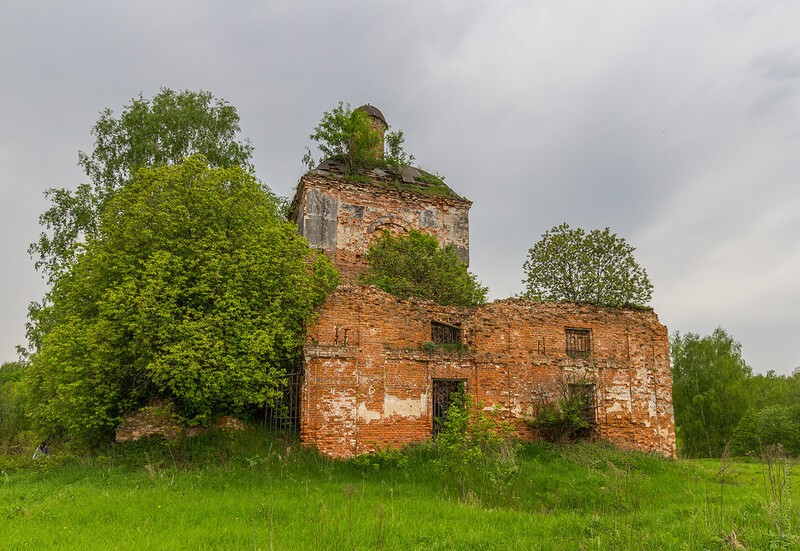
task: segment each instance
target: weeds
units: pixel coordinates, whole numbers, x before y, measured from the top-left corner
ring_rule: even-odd
[[[438,444],[380,451],[369,458],[346,462],[325,459],[292,443],[252,429],[232,438],[214,437],[198,442],[171,445],[158,441],[111,448],[94,457],[52,454],[47,475],[40,474],[27,456],[27,465],[0,473],[0,538],[4,548],[119,549],[183,548],[228,549],[500,549],[523,548],[636,550],[641,549],[798,549],[798,500],[795,464],[777,452],[760,462],[742,462],[730,457],[720,460],[671,461],[587,442],[560,446],[545,443],[520,445],[514,461],[518,471],[504,488],[507,473],[485,475],[486,460],[464,475],[472,479],[462,495],[457,472],[445,473],[437,467]],[[224,454],[224,465],[215,463]]]
[[[499,410],[495,408],[489,412],[485,411],[482,402],[475,403],[470,395],[462,391],[451,394],[449,406],[434,444],[437,456],[434,463],[440,474],[456,483],[461,501],[466,502],[475,501],[480,503],[480,494],[489,497],[492,502],[504,501],[506,506],[511,502],[513,480],[520,471],[517,461],[520,445],[513,433],[510,424],[499,419]]]
[[[770,529],[768,535],[771,549],[796,549],[800,538],[797,533],[797,515],[793,506],[792,483],[792,472],[795,466],[795,460],[787,455],[781,444],[766,446],[762,453],[766,494],[764,505],[769,521]]]

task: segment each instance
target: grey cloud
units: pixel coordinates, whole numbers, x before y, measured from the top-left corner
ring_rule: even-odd
[[[520,291],[525,253],[544,231],[563,221],[588,228],[609,226],[632,243],[656,286],[654,307],[672,331],[709,331],[721,324],[742,342],[746,356],[756,369],[786,371],[799,364],[790,328],[800,326],[794,282],[800,280],[795,243],[800,226],[777,207],[800,208],[796,182],[800,167],[797,156],[799,61],[795,35],[800,6],[795,2],[757,0],[707,7],[694,2],[635,2],[616,0],[604,4],[458,1],[436,2],[204,2],[87,3],[8,6],[0,23],[0,62],[5,82],[0,88],[0,180],[4,266],[1,277],[0,361],[13,359],[13,346],[23,341],[26,303],[39,298],[44,289],[24,250],[37,233],[36,218],[45,207],[41,192],[49,186],[75,186],[84,178],[75,164],[77,150],[91,148],[90,127],[103,107],[119,110],[135,94],[153,95],[160,86],[207,89],[238,107],[244,135],[253,141],[257,174],[279,194],[289,195],[300,174],[302,150],[322,112],[341,100],[356,104],[370,102],[382,109],[390,124],[405,131],[407,148],[426,167],[445,175],[449,185],[475,202],[470,219],[472,269],[497,298]]]

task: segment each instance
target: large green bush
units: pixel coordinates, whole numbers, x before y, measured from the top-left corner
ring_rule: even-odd
[[[327,258],[309,248],[294,226],[281,218],[274,198],[252,175],[239,167],[211,168],[203,158],[191,157],[181,164],[141,170],[110,199],[95,234],[88,239],[74,263],[54,284],[49,303],[34,317],[40,334],[40,348],[32,356],[26,379],[33,399],[31,415],[42,435],[63,433],[92,443],[109,436],[124,414],[158,396],[172,399],[185,423],[204,424],[223,414],[239,414],[245,409],[277,398],[287,362],[295,359],[303,342],[305,325],[314,317],[315,308],[337,283],[337,274]]]
[[[387,292],[401,298],[416,297],[429,299],[444,305],[473,306],[486,302],[487,288],[481,285],[474,274],[470,273],[453,245],[441,246],[435,237],[413,230],[407,236],[395,237],[386,232],[371,245],[366,254],[368,269],[360,278],[362,284],[375,285]]]

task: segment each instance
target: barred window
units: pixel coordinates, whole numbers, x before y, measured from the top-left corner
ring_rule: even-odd
[[[566,355],[573,357],[589,357],[591,353],[591,332],[589,329],[565,328],[566,344]]]
[[[431,341],[436,344],[461,344],[461,327],[440,322],[431,321]]]

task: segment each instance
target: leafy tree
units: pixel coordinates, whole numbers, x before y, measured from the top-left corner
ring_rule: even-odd
[[[472,306],[486,302],[487,288],[481,285],[475,276],[469,272],[452,244],[441,247],[435,237],[413,230],[407,236],[393,237],[386,231],[371,245],[366,254],[368,269],[360,278],[361,283],[368,285],[375,285],[387,292],[401,298],[407,298],[413,296],[429,299],[443,305]]]
[[[245,168],[212,168],[202,157],[191,157],[180,164],[138,170],[124,187],[117,190],[104,207],[96,231],[89,235],[67,271],[54,282],[50,303],[36,311],[34,322],[40,329],[40,349],[32,355],[27,377],[32,399],[31,416],[43,434],[64,433],[91,441],[109,434],[124,413],[157,396],[172,397],[185,423],[202,424],[219,414],[240,412],[244,408],[274,399],[287,362],[296,356],[303,341],[303,327],[312,318],[314,309],[336,284],[337,274],[325,257],[310,250],[293,225],[282,220],[272,196]]]
[[[341,159],[345,164],[345,169],[348,174],[362,174],[378,157],[377,149],[380,145],[381,139],[379,132],[373,128],[369,114],[363,109],[351,109],[350,104],[339,102],[338,106],[329,111],[324,112],[321,121],[310,136],[312,140],[316,141],[319,149],[325,157]],[[307,163],[314,164],[308,152]]]
[[[562,379],[557,381],[552,390],[553,397],[543,394],[538,396],[534,403],[534,409],[532,418],[526,420],[526,424],[536,429],[541,437],[549,441],[561,444],[589,436],[594,426],[594,417],[592,393],[595,384],[585,379]]]
[[[325,158],[335,158],[344,162],[347,176],[362,175],[369,168],[379,165],[390,169],[399,174],[403,168],[413,163],[414,157],[405,153],[403,145],[405,139],[402,131],[390,132],[385,134],[386,157],[382,159],[380,132],[373,127],[370,116],[363,108],[351,109],[350,104],[339,102],[338,106],[329,111],[324,112],[321,120],[309,137],[317,143],[318,148]],[[303,161],[308,169],[313,168],[315,163],[311,151],[307,148]]]
[[[688,333],[683,336],[676,332],[671,339],[673,398],[676,424],[683,453],[691,457],[718,457],[733,435],[734,428],[748,409],[751,402],[747,384],[752,372],[741,356],[741,345],[722,328],[718,328],[709,336],[701,337],[693,333]]]
[[[139,168],[180,164],[188,156],[198,154],[204,156],[211,167],[241,166],[252,172],[250,143],[235,139],[239,131],[239,117],[234,107],[206,92],[183,91],[177,92],[164,88],[150,100],[142,97],[132,99],[117,119],[110,109],[104,109],[91,131],[96,140],[91,155],[79,151],[79,163],[91,182],[82,184],[74,192],[64,189],[50,188],[45,194],[53,204],[39,219],[46,230],[30,248],[32,256],[38,257],[37,268],[43,268],[52,282],[72,264],[78,251],[77,245],[87,236],[94,235],[106,203],[114,193],[128,183]]]
[[[4,447],[14,445],[21,432],[28,428],[29,423],[25,415],[25,396],[22,378],[26,366],[25,362],[7,362],[0,365],[0,452]]]
[[[401,173],[404,168],[410,166],[414,160],[414,156],[406,153],[403,146],[405,139],[403,131],[389,132],[385,134],[386,149],[387,149],[385,158],[388,167],[396,173]]]
[[[779,375],[771,370],[764,374],[756,374],[747,380],[748,393],[751,398],[751,407],[757,411],[775,405],[783,405],[788,406],[800,403],[800,370],[791,375]]]
[[[652,297],[652,286],[644,269],[638,265],[633,256],[634,248],[623,239],[610,232],[609,228],[587,232],[580,228],[573,229],[567,224],[561,224],[544,233],[541,240],[532,247],[524,264],[526,290],[523,296],[536,301],[563,301],[591,303],[599,306],[646,305]]]

